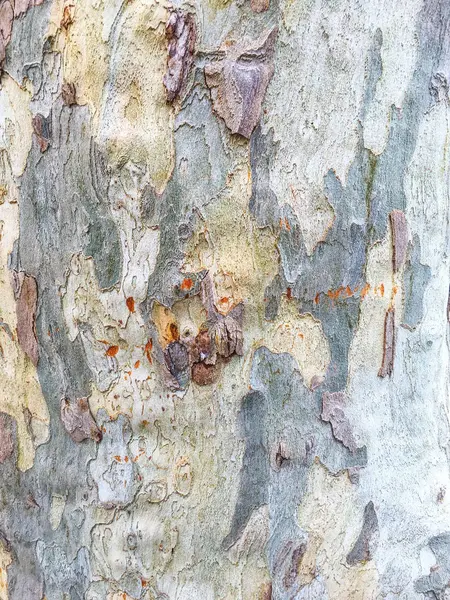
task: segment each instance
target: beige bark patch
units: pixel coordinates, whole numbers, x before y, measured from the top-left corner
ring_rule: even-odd
[[[39,384],[35,366],[19,344],[17,326],[16,302],[8,266],[8,257],[19,234],[18,192],[14,181],[23,171],[31,144],[32,127],[31,122],[31,115],[28,108],[29,94],[21,89],[10,77],[4,74],[2,78],[2,92],[0,96],[0,190],[5,191],[0,206],[0,373],[2,383],[0,387],[0,411],[10,415],[17,421],[18,455],[18,469],[28,470],[33,464],[36,447],[46,441],[48,436],[49,414]]]
[[[300,315],[296,303],[283,296],[278,314],[275,322],[268,327],[263,340],[259,341],[257,345],[263,345],[273,352],[280,353],[290,353],[296,360],[306,386],[310,387],[314,381],[319,381],[324,378],[331,357],[327,337],[324,335],[320,321],[315,320],[311,315]]]
[[[298,517],[300,526],[309,533],[307,548],[301,564],[299,576],[306,585],[313,579],[316,569],[322,573],[326,584],[329,600],[375,600],[378,593],[378,574],[373,560],[356,566],[349,566],[346,562],[346,558],[360,532],[363,510],[358,504],[356,488],[350,481],[346,471],[334,477],[317,459],[310,471],[308,479],[308,489],[299,507]]]

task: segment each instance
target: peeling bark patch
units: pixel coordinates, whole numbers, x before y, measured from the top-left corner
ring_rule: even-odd
[[[386,313],[385,319],[384,334],[383,356],[381,368],[379,369],[378,376],[381,377],[392,376],[394,365],[396,336],[395,323],[395,311],[393,307],[390,307]]]
[[[16,300],[17,326],[17,335],[20,346],[36,367],[38,361],[38,345],[36,337],[35,324],[38,294],[37,283],[35,278],[22,272],[13,271],[13,276]]]
[[[14,443],[13,420],[10,416],[4,413],[0,413],[0,463],[4,463],[13,453],[14,449]]]
[[[333,434],[335,438],[343,443],[349,450],[353,452],[358,448],[353,436],[350,424],[345,414],[344,410],[346,402],[346,397],[344,392],[335,392],[333,393],[325,392],[322,397],[322,411],[321,416],[322,420],[331,423]]]
[[[62,421],[66,430],[69,434],[73,441],[79,443],[86,439],[92,439],[97,442],[101,442],[102,434],[95,421],[90,411],[87,398],[80,398],[74,401],[65,398],[61,400],[60,412]]]
[[[0,4],[0,68],[2,67],[6,56],[6,48],[10,40],[11,36],[12,29],[14,17],[14,3],[10,1],[6,0]]]
[[[169,41],[167,71],[163,79],[166,88],[167,98],[169,102],[173,102],[184,90],[190,70],[192,64],[196,38],[196,28],[194,18],[190,13],[186,13],[180,10],[175,10],[170,16],[166,26],[166,35]]]
[[[405,214],[399,210],[393,210],[389,215],[392,232],[393,252],[393,266],[394,272],[398,272],[402,268],[405,263],[409,236],[409,232]]]
[[[61,88],[61,93],[62,99],[65,105],[71,106],[76,104],[76,89],[74,83],[64,83]]]
[[[353,565],[366,562],[372,559],[378,543],[379,531],[378,521],[372,500],[364,508],[363,523],[360,534],[353,547],[346,559],[348,564]]]
[[[36,136],[41,152],[45,152],[48,148],[50,143],[51,135],[51,117],[47,118],[40,114],[37,114],[32,121],[33,131]]]
[[[253,12],[258,13],[264,12],[268,10],[270,5],[270,0],[251,0],[251,8]]]
[[[274,47],[277,32],[274,28],[260,44],[242,42],[225,46],[223,59],[206,65],[205,70],[206,82],[211,91],[215,111],[223,119],[232,133],[237,133],[249,139],[260,119],[261,108],[267,87],[274,71],[273,61]]]

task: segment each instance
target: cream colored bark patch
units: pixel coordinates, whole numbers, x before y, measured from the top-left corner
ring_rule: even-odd
[[[305,584],[311,582],[317,570],[324,576],[329,600],[376,600],[378,591],[378,574],[373,561],[353,566],[347,565],[346,558],[360,532],[363,510],[358,504],[356,488],[350,481],[346,472],[333,476],[316,460],[310,471],[308,479],[308,489],[299,507],[298,516],[300,526],[307,531],[309,535],[306,553],[301,564],[299,576]]]
[[[6,550],[2,542],[0,542],[0,600],[8,600],[7,581],[7,567],[11,564],[12,560],[11,553]]]
[[[265,334],[264,340],[259,341],[258,345],[263,345],[273,352],[279,353],[288,352],[294,357],[298,364],[300,372],[307,386],[311,387],[312,383],[321,381],[325,376],[330,359],[330,353],[328,341],[323,332],[320,321],[315,320],[311,315],[300,315],[295,303],[283,297],[276,321],[270,325]]]
[[[28,110],[29,94],[21,89],[11,78],[4,74],[2,78],[2,88],[0,96],[0,189],[3,193],[0,198],[0,373],[2,384],[0,388],[0,412],[4,412],[14,417],[17,423],[18,453],[18,469],[28,470],[33,464],[36,447],[46,441],[48,436],[49,414],[38,382],[36,369],[19,345],[17,337],[17,327],[16,304],[8,264],[8,257],[19,234],[19,220],[18,193],[15,180],[23,171],[31,144],[31,115]]]

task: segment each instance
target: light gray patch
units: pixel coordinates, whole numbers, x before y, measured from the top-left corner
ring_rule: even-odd
[[[277,198],[270,186],[270,173],[272,162],[278,150],[278,145],[273,142],[274,133],[272,129],[266,134],[263,134],[259,125],[255,129],[250,139],[250,158],[252,177],[252,191],[249,203],[249,210],[255,218],[259,227],[264,227],[275,224],[280,220],[279,207]]]
[[[367,111],[375,96],[377,84],[382,75],[383,66],[381,52],[383,41],[383,37],[382,30],[378,28],[374,33],[372,45],[367,54],[365,76],[365,90],[362,111],[362,122],[364,122]]]
[[[43,58],[43,53],[45,42],[45,37],[47,32],[52,2],[47,0],[37,6],[32,6],[19,18],[14,19],[11,39],[6,49],[6,56],[4,69],[21,85],[26,74],[30,65],[41,65]]]
[[[46,575],[45,592],[46,597],[52,600],[65,600],[65,594],[70,594],[71,600],[84,600],[84,592],[86,591],[91,575],[89,563],[89,554],[86,548],[80,548],[72,562],[68,557],[65,551],[59,546],[55,544],[47,545],[43,541],[38,541],[36,545],[36,551],[37,557],[43,571]]]
[[[366,506],[364,510],[363,523],[360,533],[353,547],[346,558],[348,564],[352,565],[366,562],[372,559],[378,543],[379,537],[379,531],[378,520],[372,500]]]
[[[97,415],[97,422],[103,433],[103,437],[98,446],[97,458],[90,463],[90,471],[97,486],[99,502],[109,507],[126,505],[132,501],[138,489],[137,472],[136,467],[129,452],[128,447],[132,434],[131,426],[128,418],[121,415],[115,420],[110,420],[105,410],[101,409]]]
[[[413,242],[410,258],[407,260],[404,273],[404,303],[403,320],[402,324],[409,329],[415,329],[421,321],[423,317],[423,296],[431,277],[431,268],[427,265],[423,265],[420,260],[420,239],[415,235]]]

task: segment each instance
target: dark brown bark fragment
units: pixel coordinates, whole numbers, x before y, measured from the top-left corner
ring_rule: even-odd
[[[393,371],[394,364],[396,336],[395,323],[395,311],[393,307],[390,307],[386,313],[385,319],[384,336],[383,356],[381,368],[379,369],[378,376],[381,377],[391,376]]]
[[[394,210],[389,214],[392,233],[393,253],[393,266],[394,272],[398,272],[405,263],[408,244],[409,234],[408,227],[405,215],[401,210]]]
[[[51,117],[47,118],[40,114],[37,114],[32,120],[33,131],[37,138],[41,152],[45,152],[49,146],[51,137]]]
[[[68,106],[76,105],[76,89],[74,83],[64,83],[61,88],[61,93],[64,104]]]
[[[61,418],[65,428],[74,442],[78,443],[86,439],[92,439],[97,442],[101,442],[102,434],[95,421],[90,411],[89,404],[87,398],[79,398],[74,401],[65,398],[61,399]]]
[[[347,556],[346,560],[348,564],[353,565],[359,563],[363,563],[372,559],[378,540],[378,536],[379,530],[378,521],[373,502],[371,500],[366,506],[364,510],[363,523],[360,533],[352,549]]]
[[[17,327],[17,333],[18,341],[22,349],[36,366],[38,362],[38,345],[36,335],[35,327],[38,293],[36,279],[30,275],[22,272],[12,271],[14,289],[16,301]]]

